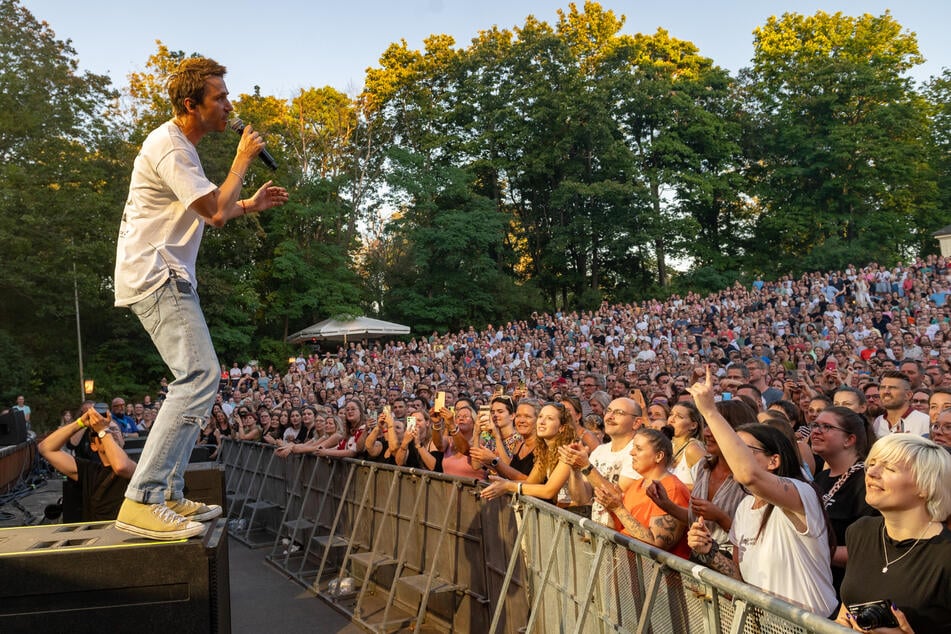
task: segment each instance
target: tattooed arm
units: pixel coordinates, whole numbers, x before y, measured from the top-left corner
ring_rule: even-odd
[[[613,510],[616,516],[631,536],[661,549],[669,551],[680,541],[684,534],[685,524],[668,514],[651,518],[650,527],[644,527],[622,506]]]
[[[613,513],[632,537],[664,550],[671,550],[682,538],[687,526],[669,514],[652,517],[648,528],[643,525],[623,506],[623,493],[619,486],[606,481],[596,488],[596,497],[607,509]]]
[[[727,576],[742,580],[736,556],[734,549],[734,556],[731,558],[721,551],[711,535],[702,518],[698,518],[690,527],[687,536],[687,542],[692,552],[692,558]],[[716,546],[717,550],[713,551]]]

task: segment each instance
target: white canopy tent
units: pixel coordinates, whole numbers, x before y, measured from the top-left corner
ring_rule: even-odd
[[[410,327],[390,322],[364,317],[358,317],[353,319],[343,320],[329,318],[291,335],[285,340],[289,343],[297,344],[313,340],[347,341],[352,338],[366,336],[373,338],[387,336],[402,335],[410,333]]]

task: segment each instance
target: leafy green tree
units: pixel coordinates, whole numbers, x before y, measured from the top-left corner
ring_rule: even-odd
[[[948,212],[951,208],[951,69],[945,68],[939,76],[931,78],[924,87],[924,95],[928,102],[930,126],[928,165],[935,180],[935,193],[933,204],[922,208],[916,217],[915,225],[917,238],[916,243],[921,253],[938,253],[937,241],[933,237],[934,232],[947,226],[951,221],[951,216]]]
[[[417,331],[426,332],[508,319],[515,308],[524,309],[525,305],[518,301],[514,284],[499,268],[493,254],[499,251],[507,220],[488,199],[472,192],[471,175],[461,169],[440,164],[430,164],[418,154],[394,152],[393,186],[404,192],[410,199],[389,225],[396,248],[389,272],[384,303],[387,315],[413,325]]]
[[[79,398],[74,298],[76,288],[85,331],[95,344],[97,331],[122,331],[121,319],[106,313],[111,303],[110,279],[114,262],[115,236],[126,181],[121,169],[122,147],[107,115],[117,96],[106,76],[79,72],[74,49],[14,0],[0,0],[0,229],[0,241],[4,246],[0,267],[0,339],[0,366],[14,369],[0,390],[0,402],[19,392],[29,394],[40,411],[39,420],[66,403],[74,403]]]
[[[754,56],[746,87],[756,137],[749,149],[761,212],[756,226],[753,257],[759,270],[780,271],[821,266],[839,268],[852,261],[877,259],[887,262],[903,257],[914,242],[914,213],[934,188],[927,178],[925,143],[927,136],[926,107],[905,72],[922,61],[914,35],[903,30],[890,14],[851,17],[819,11],[813,17],[790,13],[771,18],[754,32]]]

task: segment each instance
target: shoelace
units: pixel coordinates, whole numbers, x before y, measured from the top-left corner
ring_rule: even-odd
[[[163,504],[153,505],[153,513],[164,523],[180,525],[188,521],[183,517],[176,513]]]

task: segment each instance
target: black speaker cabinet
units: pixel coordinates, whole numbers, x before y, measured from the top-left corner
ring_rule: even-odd
[[[204,537],[170,542],[160,542],[137,538],[115,529],[112,522],[89,523],[0,529],[0,632],[58,632],[81,633],[126,632],[166,634],[170,632],[230,632],[230,591],[226,525],[223,517],[209,523]]]
[[[212,462],[192,462],[187,465],[184,477],[184,494],[186,498],[208,504],[216,504],[221,506],[223,510],[223,515],[227,516],[228,512],[225,488],[225,468],[223,464]]]
[[[0,416],[0,446],[18,445],[27,441],[27,426],[25,418],[22,412],[18,410],[11,409]]]

